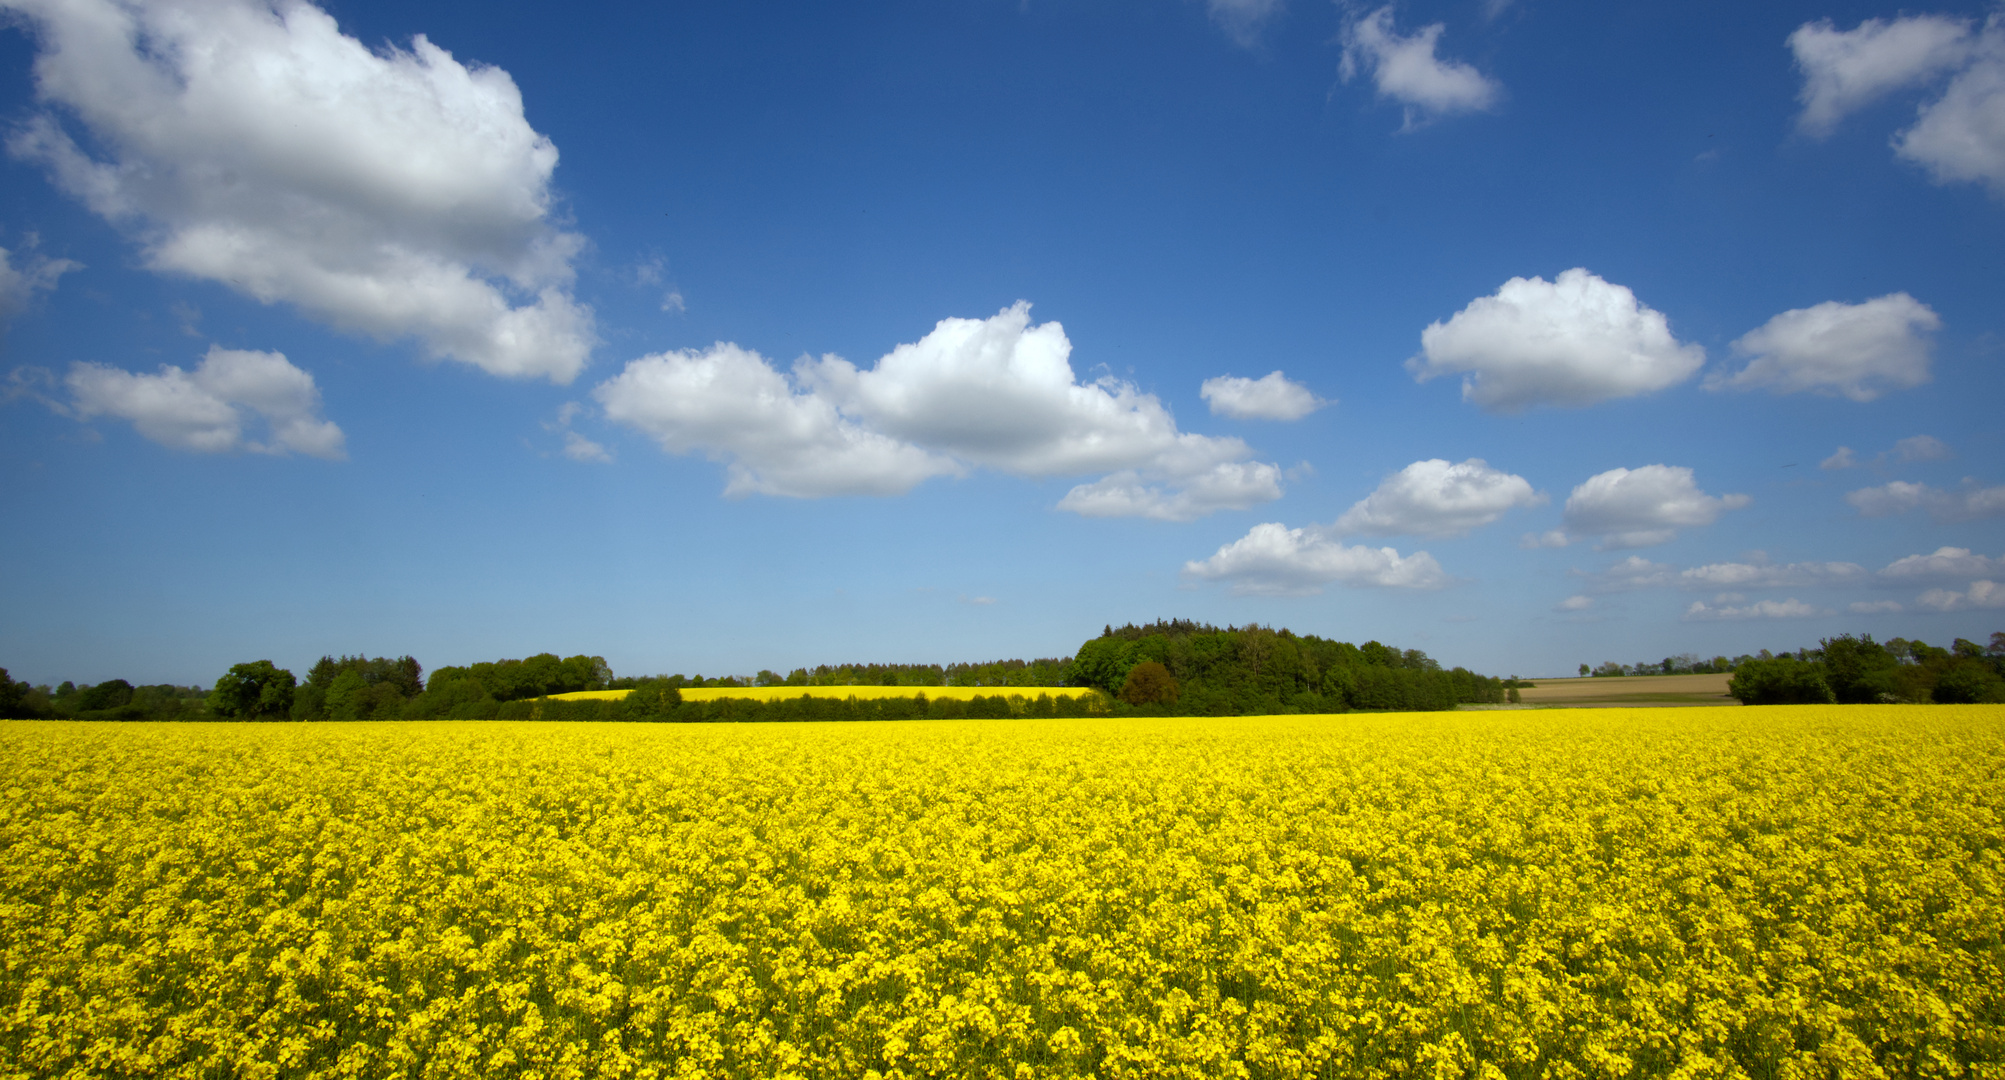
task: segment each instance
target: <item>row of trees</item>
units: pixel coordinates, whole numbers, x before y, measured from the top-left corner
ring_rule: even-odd
[[[2005,703],[2005,632],[1992,633],[1988,647],[1958,637],[1948,649],[1900,638],[1877,644],[1870,635],[1855,636],[1847,634],[1821,640],[1817,649],[1761,657],[1738,666],[1728,691],[1745,704],[1928,702],[1946,704]]]
[[[967,699],[928,697],[920,685],[912,697],[865,699],[810,697],[764,701],[730,698],[712,701],[684,701],[673,677],[634,680],[637,684],[625,698],[569,701],[541,699],[469,703],[456,707],[448,718],[468,720],[679,722],[805,722],[1030,717],[1073,717],[1135,711],[1098,695],[1056,696],[1029,688],[999,688],[998,694]]]
[[[1766,649],[1758,656],[1744,655],[1731,659],[1721,655],[1707,660],[1690,653],[1665,658],[1660,661],[1639,661],[1631,665],[1625,665],[1615,661],[1608,661],[1592,668],[1584,663],[1579,666],[1579,674],[1583,677],[1610,677],[1726,673],[1751,660],[1771,658]]]
[[[121,721],[206,719],[206,692],[199,687],[164,684],[136,686],[123,679],[114,679],[93,685],[80,685],[67,681],[53,688],[14,681],[4,667],[0,669],[0,718],[53,718]]]
[[[1506,683],[1458,668],[1447,670],[1418,650],[1397,650],[1374,641],[1354,645],[1255,625],[1224,628],[1180,620],[1106,629],[1071,657],[937,665],[850,664],[797,668],[784,677],[768,669],[752,677],[665,676],[616,678],[602,657],[551,654],[439,668],[428,677],[413,657],[323,656],[302,681],[266,659],[234,666],[206,693],[198,687],[133,687],[119,679],[93,686],[32,687],[0,677],[0,716],[132,720],[359,721],[405,719],[488,719],[521,716],[621,719],[823,719],[876,717],[883,712],[933,716],[1036,714],[1069,715],[1096,708],[1124,712],[1193,714],[1448,709],[1460,703],[1503,701]],[[906,699],[904,704],[849,704],[833,699],[769,703],[682,703],[681,687],[832,685],[993,687],[1006,692],[973,701]],[[603,689],[637,690],[623,702],[516,705],[568,692]],[[1055,686],[1095,686],[1106,698],[1056,698],[1029,692]]]
[[[821,665],[814,668],[797,668],[784,676],[765,669],[749,680],[729,678],[708,680],[693,676],[688,686],[832,686],[875,685],[920,687],[931,686],[1019,688],[1067,685],[1069,658],[1042,658],[1028,661],[1018,659],[942,665],[863,664]]]

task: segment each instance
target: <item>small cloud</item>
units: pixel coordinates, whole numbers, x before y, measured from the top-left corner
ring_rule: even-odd
[[[1848,606],[1848,612],[1856,614],[1871,614],[1896,613],[1904,610],[1903,605],[1896,600],[1854,602]]]
[[[1601,537],[1601,549],[1646,547],[1669,542],[1680,529],[1711,525],[1724,512],[1746,507],[1752,500],[1741,493],[1714,497],[1697,488],[1691,468],[1657,464],[1634,469],[1618,468],[1598,474],[1575,488],[1564,506],[1563,519],[1567,532]]]
[[[1747,606],[1711,606],[1702,601],[1694,601],[1687,609],[1683,617],[1688,621],[1721,621],[1815,618],[1836,614],[1832,610],[1812,606],[1792,598],[1783,601],[1766,600]]]
[[[1839,395],[1859,403],[1869,402],[1891,390],[1911,388],[1930,381],[1931,334],[1942,326],[1940,318],[1929,308],[1905,293],[1896,293],[1854,305],[1833,301],[1785,312],[1733,342],[1734,351],[1751,359],[1738,373],[1713,372],[1702,383],[1706,391],[1766,389],[1779,395],[1806,391]]]
[[[201,310],[194,305],[179,300],[170,305],[170,311],[180,325],[181,332],[188,336],[199,338],[203,336],[199,326],[202,316]]]
[[[1959,491],[1946,491],[1924,484],[1895,481],[1882,486],[1855,490],[1844,497],[1864,517],[1892,516],[1923,508],[1938,524],[1979,520],[2005,514],[2005,485],[1984,488],[1968,477]]]
[[[683,314],[687,311],[685,299],[679,290],[669,290],[662,298],[660,307],[662,311],[674,314]]]
[[[1361,73],[1370,73],[1379,96],[1401,103],[1404,113],[1403,131],[1412,131],[1438,117],[1460,113],[1489,111],[1502,99],[1502,86],[1467,63],[1439,58],[1435,51],[1446,24],[1434,23],[1404,37],[1395,31],[1393,6],[1387,5],[1365,16],[1353,19],[1343,32],[1344,50],[1339,74],[1346,83]]]
[[[610,463],[613,459],[613,455],[606,447],[574,431],[566,431],[563,454],[573,461]]]
[[[1207,560],[1186,562],[1183,572],[1189,579],[1230,581],[1236,594],[1281,596],[1317,594],[1328,584],[1390,588],[1439,589],[1451,582],[1434,558],[1424,550],[1402,557],[1395,549],[1343,545],[1326,530],[1315,526],[1291,529],[1277,522],[1254,525],[1247,535],[1222,547]]]
[[[2005,586],[1990,580],[1973,581],[1964,592],[1937,588],[1927,591],[1917,598],[1917,604],[1924,608],[1943,613],[1976,609],[1994,609],[2005,608]]]
[[[1282,11],[1283,0],[1207,0],[1207,8],[1212,19],[1239,45],[1250,48],[1256,44],[1265,25]]]
[[[1299,481],[1317,476],[1317,470],[1308,460],[1302,460],[1295,465],[1285,470],[1283,474],[1288,481]]]
[[[1331,527],[1336,534],[1401,535],[1457,537],[1496,520],[1513,508],[1540,505],[1547,501],[1525,478],[1489,467],[1482,459],[1472,458],[1455,465],[1441,458],[1415,462],[1386,478],[1375,491],[1351,507]]]
[[[54,290],[61,275],[84,268],[83,264],[67,259],[50,259],[35,253],[36,239],[31,233],[26,239],[25,250],[11,252],[5,248],[0,248],[0,324],[8,321],[29,308],[38,295]]]
[[[1595,603],[1594,599],[1586,595],[1574,595],[1563,600],[1554,606],[1553,611],[1563,613],[1577,613],[1591,609]]]
[[[585,406],[575,401],[561,405],[556,420],[542,423],[544,430],[563,435],[565,444],[562,450],[563,455],[573,461],[607,463],[615,459],[609,449],[571,429],[572,422],[585,411]]]
[[[1587,579],[1591,590],[1602,593],[1675,586],[1679,581],[1677,569],[1669,564],[1656,563],[1642,557],[1632,555],[1602,571],[1593,573],[1574,570],[1573,575]]]
[[[1851,31],[1839,31],[1828,19],[1801,25],[1787,40],[1805,80],[1798,96],[1804,107],[1797,121],[1801,130],[1815,137],[1827,136],[1844,116],[1885,94],[1929,80],[1963,64],[1970,52],[1970,22],[1932,14],[1886,20],[1870,18]]]
[[[1521,536],[1518,546],[1522,549],[1564,548],[1570,545],[1573,541],[1564,530],[1556,529],[1540,533],[1526,533]]]
[[[158,374],[137,374],[95,363],[75,363],[64,382],[72,397],[64,413],[82,421],[102,414],[130,421],[142,436],[163,446],[203,453],[249,452],[276,455],[295,452],[331,460],[345,459],[344,435],[337,425],[320,417],[321,397],[311,375],[290,363],[282,353],[224,349],[213,345],[193,372],[163,364]],[[250,415],[259,417],[265,430],[263,441],[244,436]]]
[[[1319,398],[1305,386],[1288,380],[1279,369],[1257,380],[1227,375],[1205,380],[1201,385],[1200,397],[1208,402],[1212,413],[1238,419],[1259,419],[1283,421],[1298,420],[1319,409],[1335,403]]]
[[[996,598],[985,596],[979,596],[969,597],[963,596],[958,598],[960,603],[972,606],[991,606],[997,603]]]
[[[1839,470],[1857,467],[1858,463],[1850,447],[1840,446],[1833,454],[1820,462],[1820,468],[1824,470]]]
[[[1966,581],[1988,578],[2005,578],[2005,555],[1995,559],[1976,554],[1966,548],[1945,546],[1928,555],[1916,554],[1896,560],[1878,572],[1877,576],[1887,583],[1906,584],[1927,581]]]
[[[1951,458],[1954,454],[1944,442],[1924,434],[1898,440],[1894,445],[1893,456],[1898,463],[1909,463],[1943,460]]]
[[[1849,562],[1810,562],[1779,564],[1770,561],[1764,553],[1754,551],[1747,561],[1709,564],[1684,570],[1679,574],[1679,586],[1689,589],[1728,587],[1750,589],[1816,586],[1841,586],[1857,584],[1867,580],[1865,567]]]
[[[1868,19],[1851,31],[1839,31],[1827,20],[1802,25],[1788,40],[1806,80],[1799,97],[1805,105],[1798,126],[1813,138],[1827,135],[1845,115],[1897,90],[1926,85],[1947,74],[1950,78],[1940,95],[1918,107],[1915,124],[1896,134],[1891,142],[1898,156],[1922,166],[1936,183],[1981,182],[2005,198],[2005,127],[1999,126],[2000,103],[2005,100],[2005,13],[1994,12],[1975,33],[1970,20],[1940,15],[1905,16],[1892,20]]]

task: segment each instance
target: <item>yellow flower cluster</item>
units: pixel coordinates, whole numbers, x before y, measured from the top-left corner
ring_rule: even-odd
[[[867,700],[924,696],[930,699],[952,699],[966,701],[979,697],[1007,697],[1026,701],[1045,694],[1055,698],[1100,696],[1101,691],[1088,687],[976,687],[853,685],[828,685],[824,686],[793,686],[680,688],[679,693],[685,701],[710,701],[730,698],[769,701],[798,699],[803,696],[841,700],[851,698]],[[549,696],[551,700],[622,700],[630,694],[630,690],[573,691]]]
[[[875,1077],[1999,1077],[2005,1074],[2005,707],[1863,706],[800,725],[371,724],[367,725],[0,724],[0,1074],[9,1077]]]

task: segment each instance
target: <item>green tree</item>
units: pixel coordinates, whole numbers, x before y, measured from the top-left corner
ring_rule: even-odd
[[[1729,693],[1745,705],[1824,704],[1834,703],[1835,697],[1824,676],[1821,665],[1784,657],[1776,659],[1754,661],[1741,665],[1730,682]]]
[[[1825,678],[1838,703],[1872,703],[1891,700],[1899,694],[1897,678],[1899,661],[1869,635],[1858,637],[1846,634],[1820,640]]]
[[[234,666],[216,682],[208,697],[209,708],[215,715],[229,719],[256,720],[276,719],[289,713],[296,684],[295,676],[289,670],[278,668],[267,659]]]

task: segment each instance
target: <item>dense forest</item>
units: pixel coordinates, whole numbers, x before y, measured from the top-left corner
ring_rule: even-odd
[[[207,691],[195,686],[139,685],[118,678],[92,685],[35,686],[13,680],[0,668],[0,718],[103,720],[247,720],[270,721],[481,719],[708,721],[896,719],[1100,713],[1170,715],[1436,710],[1515,699],[1514,682],[1443,667],[1420,650],[1399,650],[1371,640],[1359,645],[1255,625],[1222,628],[1184,620],[1105,628],[1070,657],[949,664],[839,664],[744,676],[615,676],[602,657],[550,653],[425,671],[413,657],[324,656],[300,679],[266,660],[235,665]],[[1700,661],[1689,654],[1655,663],[1603,664],[1596,676],[1733,671],[1733,694],[1749,704],[1800,702],[2005,702],[2005,631],[1983,646],[1958,638],[1947,650],[1899,638],[1882,643],[1848,634],[1821,640],[1818,648]],[[906,685],[922,692],[913,697],[861,701],[833,699],[682,701],[683,687]],[[602,688],[636,691],[622,701],[546,702],[550,695]],[[928,686],[995,687],[999,693],[966,701],[924,698]],[[1034,693],[1038,687],[1097,687],[1105,697],[1065,698]]]

